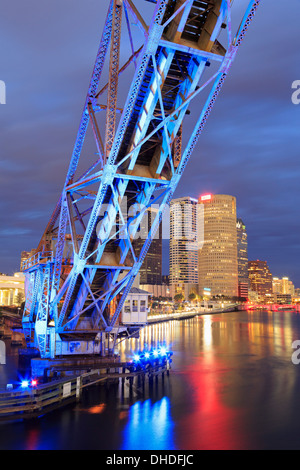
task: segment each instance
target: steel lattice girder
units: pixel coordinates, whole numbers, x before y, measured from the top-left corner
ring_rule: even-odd
[[[260,2],[250,1],[236,36],[231,37],[231,0],[200,1],[196,0],[163,0],[156,2],[149,28],[142,15],[131,0],[111,0],[75,144],[62,194],[42,237],[37,251],[54,250],[54,260],[50,268],[42,273],[40,265],[30,266],[26,269],[32,285],[27,294],[24,324],[35,311],[36,333],[43,356],[48,355],[47,340],[49,319],[54,321],[56,332],[62,335],[66,333],[108,331],[115,327],[123,304],[144,259],[164,213],[170,202],[181,176],[200,135],[240,44]],[[182,141],[183,123],[189,106],[203,91],[208,92],[197,122],[185,146]],[[79,177],[75,177],[89,123],[97,151],[97,160]],[[145,212],[154,201],[159,208],[139,253],[135,253],[134,240]],[[119,76],[132,62],[136,69],[123,109],[117,109],[117,96]],[[119,70],[122,8],[124,8],[132,55]],[[129,17],[132,17],[144,37],[144,44],[135,51]],[[110,44],[108,84],[98,90]],[[227,48],[222,47],[216,38],[227,23]],[[104,109],[106,113],[104,128],[105,140],[101,139],[102,129],[97,120],[97,114]],[[217,70],[204,82],[203,77],[209,63],[217,64]],[[127,214],[128,200],[138,209],[136,214]],[[81,210],[78,204],[92,200],[90,207]],[[100,104],[99,99],[107,92],[107,105]],[[69,245],[72,253],[66,264],[66,250]],[[77,225],[81,225],[82,235],[78,231]],[[117,113],[121,114],[117,126]],[[42,294],[36,296],[38,288]]]

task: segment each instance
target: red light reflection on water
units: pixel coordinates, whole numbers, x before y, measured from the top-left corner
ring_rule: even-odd
[[[223,322],[221,317],[203,317],[201,333],[198,339],[197,353],[194,357],[193,362],[186,365],[182,373],[184,377],[184,383],[188,384],[187,401],[183,415],[180,419],[179,428],[179,441],[177,445],[182,449],[204,449],[208,450],[215,449],[240,449],[247,448],[248,441],[243,426],[244,409],[232,404],[236,402],[232,388],[232,372],[235,367],[231,357],[229,363],[221,354],[228,352],[226,341],[237,341],[241,334],[248,336],[248,332],[238,329],[236,334],[234,330],[230,334],[227,330],[227,323]]]
[[[214,358],[214,363],[210,364],[205,361],[205,364],[201,361],[187,368],[185,374],[187,375],[186,379],[191,385],[193,389],[193,411],[185,414],[185,416],[180,423],[180,448],[185,449],[204,449],[208,450],[217,449],[223,450],[232,449],[240,449],[247,448],[241,427],[243,419],[243,411],[225,404],[222,389],[223,383],[218,383],[220,374],[226,374],[226,366],[219,361],[217,365]]]
[[[39,430],[37,429],[29,429],[28,432],[26,442],[26,449],[24,450],[36,450],[37,448],[40,436]]]

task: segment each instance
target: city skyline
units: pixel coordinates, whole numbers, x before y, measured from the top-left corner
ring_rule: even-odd
[[[170,274],[170,252],[169,239],[164,238],[168,230],[169,223],[167,223],[163,230],[160,225],[159,231],[159,235],[157,234],[151,244],[145,260],[144,264],[141,268],[140,273],[143,281],[139,284],[162,284],[160,283],[154,283],[154,278],[157,277],[161,278],[162,277]],[[151,282],[146,282],[146,270],[150,269],[151,265],[158,255],[157,249],[160,253],[159,258],[160,258],[159,265],[155,266],[155,274],[152,275]],[[35,249],[34,248],[27,252],[25,250],[21,252],[19,265],[20,269],[16,269],[13,273],[21,271],[21,266],[23,261],[34,254]],[[288,278],[286,272],[274,274],[271,269],[273,278]],[[178,199],[190,199],[196,201],[196,199],[189,196],[184,196],[181,198],[175,198],[171,201],[177,202]],[[253,257],[251,260],[249,257],[249,261],[263,261],[270,264],[268,259],[261,259]],[[239,223],[243,224],[242,220],[239,216],[237,210],[237,227]],[[136,246],[138,247],[145,234],[141,238],[137,237]],[[144,233],[145,227],[141,226],[141,233]],[[297,287],[293,279],[289,279],[292,283]],[[247,235],[247,251],[248,249],[248,233]],[[149,259],[154,256],[153,260]],[[204,195],[205,199],[208,196]],[[201,201],[201,195],[199,199]],[[2,273],[9,275],[8,273]],[[138,248],[138,252],[140,248]]]
[[[163,251],[163,262],[162,260],[163,273],[167,272],[169,265],[169,244],[165,243]],[[239,205],[237,200],[237,221],[244,222],[247,227],[247,247],[248,255],[250,250],[251,254],[255,255],[251,249],[251,239],[249,243],[249,238],[248,227],[247,222],[242,221],[242,219],[239,214]],[[272,267],[272,258],[271,260],[264,257],[252,256],[253,257],[248,256],[249,261],[266,261]],[[289,275],[285,271],[273,273],[272,268],[271,268],[272,275],[275,277],[285,277]],[[185,194],[179,198],[175,198],[172,200],[189,198],[197,201],[197,198],[192,196],[189,194]],[[292,282],[294,283],[296,287],[297,282],[290,276],[289,276]],[[201,195],[205,197],[204,192],[199,196],[201,199]],[[244,212],[241,209],[240,213]],[[167,241],[163,240],[163,243]],[[251,233],[251,226],[250,231]]]
[[[159,230],[151,244],[144,263],[141,268],[139,273],[140,277],[140,284],[158,285],[162,282],[154,282],[154,278],[160,279],[164,276],[170,276],[170,239],[165,238],[169,228],[171,230],[170,221],[165,224],[164,228],[160,225]],[[21,271],[22,262],[26,259],[34,254],[35,250],[34,248],[29,251],[23,251],[20,255],[20,269],[16,269],[13,273]],[[135,244],[138,253],[142,245],[143,239],[145,235],[145,227],[141,224],[141,236],[138,235]],[[189,199],[193,201],[197,201],[197,199],[188,196],[184,196],[180,198],[174,198],[171,202],[171,207],[173,202],[177,203],[177,201],[181,200]],[[285,272],[274,274],[271,268],[272,275],[274,279],[279,278],[289,278]],[[253,257],[251,260],[249,257],[249,262],[262,261],[270,264],[268,259],[261,259]],[[237,224],[241,224],[245,227],[244,223],[240,217],[237,210],[236,216]],[[148,279],[146,272],[150,272],[153,267],[154,270]],[[247,242],[247,253],[248,251],[248,234],[246,234]],[[205,198],[213,196],[211,195],[202,195]],[[297,287],[293,279],[290,279],[291,282]],[[151,215],[148,224],[151,224]],[[193,236],[195,236],[194,229],[192,230]],[[6,275],[11,275],[7,273],[2,273]],[[198,200],[200,201],[201,201],[201,195]],[[184,230],[184,228],[180,228],[180,230]],[[171,211],[169,215],[171,217]],[[147,279],[150,282],[146,282]],[[214,196],[219,196],[215,194]]]
[[[260,7],[255,20],[230,73],[221,96],[211,115],[174,196],[178,198],[186,195],[188,189],[189,195],[196,198],[207,192],[234,195],[238,202],[238,214],[248,226],[249,259],[266,259],[274,276],[289,276],[296,287],[300,287],[300,268],[296,261],[299,257],[299,225],[298,208],[299,196],[298,133],[300,117],[300,108],[291,102],[293,80],[299,79],[297,67],[297,43],[298,25],[297,18],[292,18],[283,41],[276,33],[282,20],[282,7],[265,0]],[[6,84],[6,105],[0,105],[1,161],[0,271],[10,274],[19,270],[20,254],[37,246],[59,196],[74,143],[91,70],[103,24],[101,6],[95,1],[90,1],[95,13],[91,17],[89,8],[76,3],[70,18],[68,6],[55,2],[45,7],[32,0],[31,9],[17,1],[8,5],[2,15],[0,36],[6,47],[2,62],[1,80]],[[299,0],[293,0],[290,7],[299,6]],[[280,69],[277,60],[278,53],[282,58]]]
[[[165,214],[163,223],[160,226],[151,244],[143,264],[139,272],[139,284],[150,286],[153,285],[159,286],[163,283],[162,278],[168,276],[172,280],[172,259],[175,253],[171,254],[174,250],[169,242],[172,240],[176,243],[176,263],[181,263],[185,272],[191,276],[191,270],[194,271],[193,263],[195,262],[197,266],[197,280],[191,278],[188,284],[192,287],[201,282],[198,279],[198,261],[193,260],[193,253],[198,251],[192,248],[195,244],[199,245],[200,241],[204,235],[202,232],[200,220],[204,215],[195,208],[200,205],[205,207],[205,203],[209,202],[215,198],[226,198],[233,199],[235,208],[237,204],[234,197],[230,195],[207,194],[199,197],[198,200],[189,196],[185,196],[180,198],[173,198],[170,205],[170,212]],[[240,282],[248,284],[248,239],[247,230],[244,222],[239,216],[236,208],[235,216],[236,224],[237,246],[238,274],[238,288],[240,297],[247,297],[246,291],[248,291],[244,285],[240,286]],[[133,243],[134,248],[138,254],[144,241],[147,232],[147,228],[151,226],[153,216],[152,211],[156,212],[156,205],[149,208],[142,220],[139,231]],[[24,260],[36,254],[33,248],[30,252],[23,251],[21,255],[20,271]],[[289,279],[284,273],[280,275],[271,273],[274,280],[281,277],[293,284],[293,280]],[[255,258],[249,259],[249,263],[261,262],[269,264],[269,260]],[[182,243],[188,245],[187,252],[191,252],[192,259],[186,260],[186,248],[183,249]],[[162,243],[168,241],[168,247],[162,248]],[[184,257],[180,259],[180,248],[178,251],[178,246],[180,246]],[[215,226],[215,230],[219,223],[216,217]],[[195,206],[193,215],[191,207],[194,203]],[[167,265],[167,269],[163,269],[163,265]],[[240,287],[244,293],[240,295]],[[168,234],[171,238],[165,238]]]
[[[228,195],[207,194],[201,196],[198,200],[187,196],[171,200],[170,221],[170,240],[169,253],[170,285],[172,298],[177,293],[181,293],[187,299],[192,292],[197,292],[200,296],[205,295],[207,290],[214,295],[224,295],[245,297],[253,300],[254,293],[265,288],[264,276],[259,273],[266,271],[270,281],[266,292],[271,295],[272,288],[271,284],[273,278],[273,285],[278,278],[269,269],[267,260],[248,259],[248,240],[246,226],[241,218],[237,217],[235,197]],[[293,281],[283,275],[282,281],[294,287]]]

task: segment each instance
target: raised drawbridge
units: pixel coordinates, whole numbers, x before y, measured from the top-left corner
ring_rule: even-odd
[[[235,35],[232,34],[232,17],[239,13],[244,2],[225,0],[112,0],[103,2],[108,6],[106,20],[86,98],[75,144],[61,195],[34,255],[23,263],[23,270],[26,275],[26,299],[23,317],[23,328],[28,344],[39,349],[42,358],[53,358],[70,354],[107,354],[108,340],[132,332],[136,325],[122,323],[122,309],[145,257],[186,165],[194,149],[249,25],[260,2],[254,0],[246,2]],[[141,222],[153,205],[157,208],[145,234],[139,234]],[[143,236],[143,243],[136,249],[135,240],[138,235]]]

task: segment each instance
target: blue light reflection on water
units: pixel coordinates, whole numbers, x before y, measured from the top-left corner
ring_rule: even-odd
[[[154,403],[149,399],[145,401],[138,401],[130,407],[128,421],[123,432],[123,439],[122,450],[134,449],[138,450],[149,449],[153,450],[174,449],[173,431],[174,425],[171,414],[171,407],[169,398],[165,396],[160,400]]]
[[[134,338],[124,341],[121,360],[131,357],[135,351],[145,350],[163,344],[164,338],[167,349],[173,352],[173,362],[170,376],[148,387],[146,382],[144,391],[135,383],[131,392],[128,386],[117,385],[101,386],[86,390],[79,404],[57,410],[31,422],[9,423],[0,423],[0,449],[115,450],[136,450],[256,449],[299,449],[300,423],[300,403],[299,399],[300,379],[300,365],[293,364],[291,357],[294,352],[292,342],[300,338],[300,312],[275,312],[255,311],[251,312],[235,312],[149,326],[142,331],[139,339]],[[2,380],[0,366],[0,384],[8,380],[9,372],[7,363]]]

